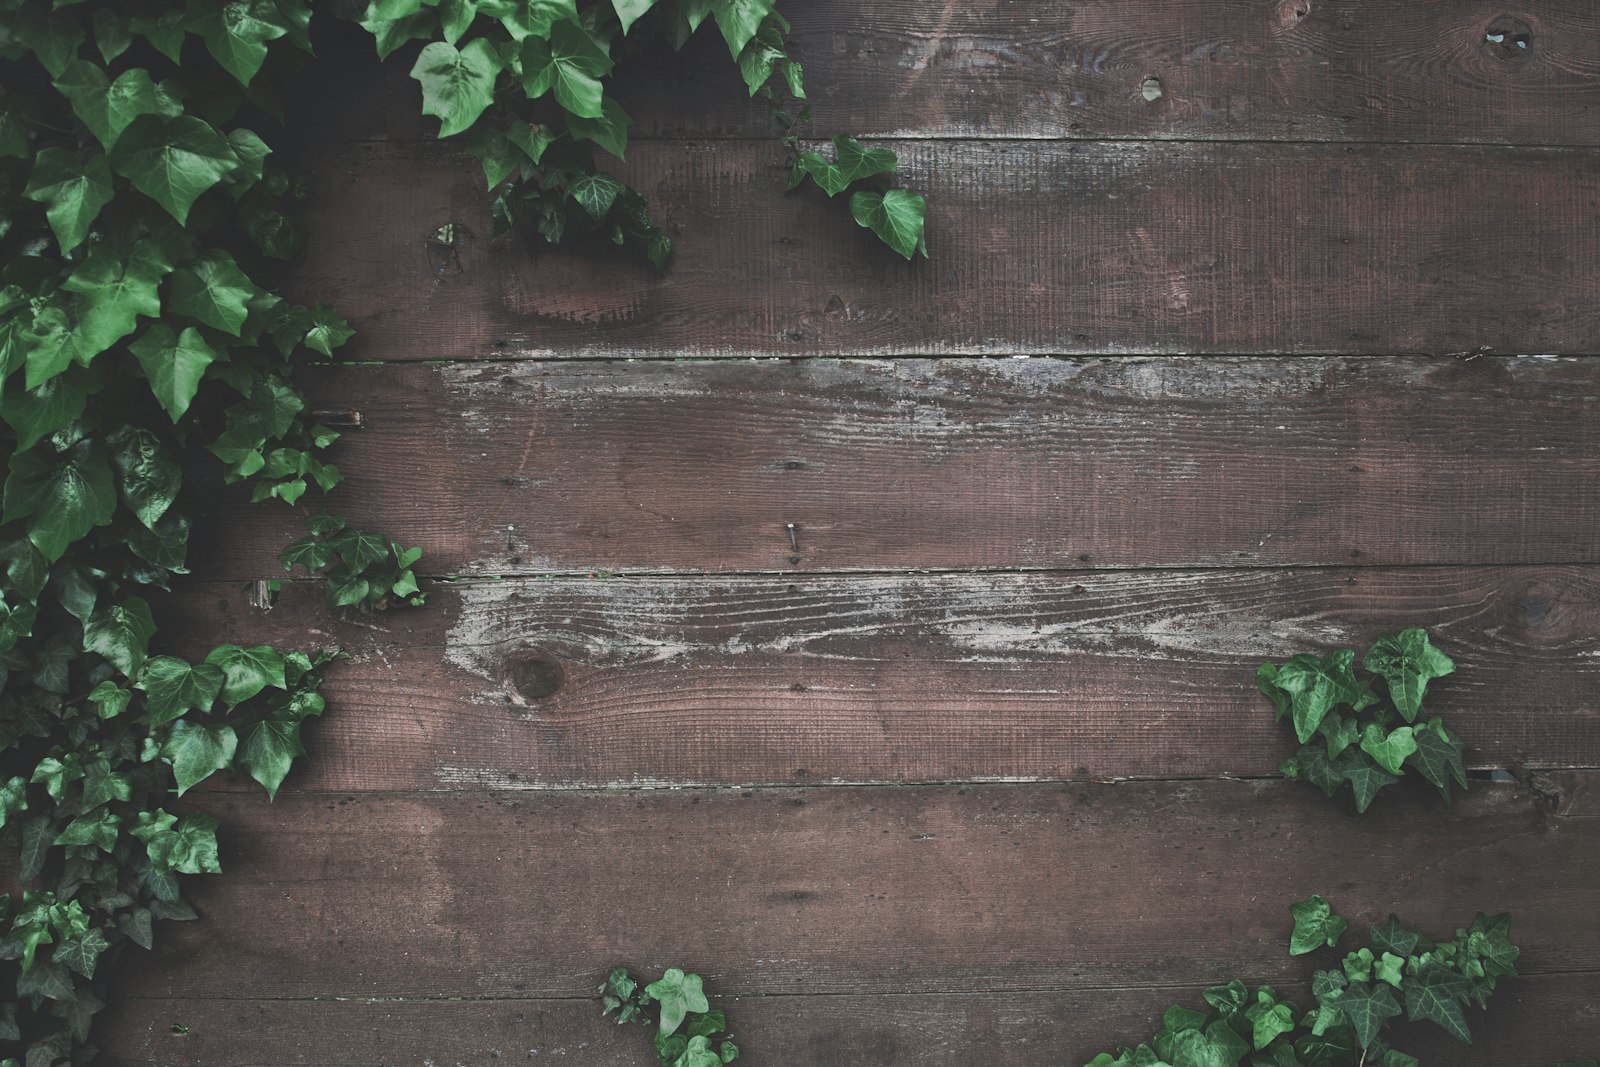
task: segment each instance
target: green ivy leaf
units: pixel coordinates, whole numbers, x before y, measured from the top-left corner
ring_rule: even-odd
[[[628,32],[634,23],[656,5],[657,0],[611,0],[624,34]]]
[[[74,112],[106,150],[110,151],[130,124],[142,115],[175,115],[171,101],[160,91],[147,70],[137,67],[124,72],[112,82],[97,64],[79,60],[72,63],[55,82],[55,86],[70,103]]]
[[[163,206],[180,225],[186,223],[191,206],[203,193],[215,186],[242,164],[229,143],[209,124],[188,114],[166,119],[145,114],[133,120],[111,150],[112,169],[130,179],[136,188]]]
[[[11,816],[26,810],[28,806],[27,795],[27,779],[21,776],[13,776],[0,787],[0,828],[4,827]]]
[[[205,325],[238,337],[249,314],[251,301],[262,291],[240,270],[232,256],[222,251],[212,251],[190,266],[179,270],[173,275],[171,296],[166,309],[171,313],[190,316]]]
[[[593,119],[575,115],[569,116],[568,127],[574,139],[592,141],[619,159],[625,157],[631,118],[622,107],[607,96],[601,101],[602,116]]]
[[[1348,926],[1345,920],[1333,914],[1331,907],[1323,897],[1315,894],[1305,900],[1290,904],[1290,910],[1294,920],[1294,929],[1291,937],[1289,951],[1291,955],[1301,955],[1323,947],[1334,947]]]
[[[1352,983],[1335,997],[1333,1002],[1351,1023],[1358,1041],[1363,1049],[1369,1048],[1386,1022],[1401,1013],[1400,1005],[1389,986],[1382,984],[1371,985],[1360,981]]]
[[[1417,974],[1405,979],[1404,990],[1408,1020],[1415,1021],[1424,1019],[1433,1022],[1461,1041],[1471,1043],[1471,1034],[1465,1019],[1462,1003],[1469,994],[1471,986],[1467,978],[1437,961],[1429,961],[1420,967]]]
[[[55,840],[55,845],[75,845],[96,847],[110,853],[115,847],[122,818],[104,807],[76,817]]]
[[[111,462],[115,468],[122,502],[146,528],[153,530],[175,500],[183,485],[183,472],[176,455],[152,432],[143,428],[128,427],[108,437]]]
[[[139,812],[136,826],[130,828],[131,835],[146,843],[148,859],[156,869],[193,874],[221,872],[215,835],[218,819],[198,814],[186,814],[181,820],[161,809],[154,812]]]
[[[16,448],[21,451],[31,448],[37,441],[70,425],[83,414],[90,396],[102,389],[103,377],[95,367],[70,366],[35,389],[12,389],[0,397],[0,417],[17,432]]]
[[[1416,948],[1420,939],[1418,932],[1405,927],[1392,912],[1384,923],[1369,928],[1373,947],[1384,952],[1392,953],[1403,958],[1409,956]]]
[[[860,191],[853,194],[850,203],[851,212],[858,225],[870,230],[908,261],[919,253],[926,259],[928,255],[924,233],[926,204],[922,196],[900,189],[892,189],[883,193]]]
[[[62,148],[46,148],[36,158],[35,167],[23,194],[30,199],[46,205],[46,216],[62,252],[69,252],[82,243],[100,212],[113,196],[111,173],[104,156],[97,153],[85,159]]]
[[[579,14],[574,0],[481,0],[477,7],[480,13],[500,20],[512,39],[519,44],[530,36],[548,38],[554,25],[560,22],[578,23]]]
[[[774,12],[775,0],[716,0],[712,5],[712,14],[729,48],[731,57],[736,61],[750,40],[755,37],[765,19]]]
[[[233,727],[226,725],[204,726],[181,718],[172,724],[171,732],[160,748],[161,756],[171,763],[177,790],[179,796],[214,773],[230,766],[237,749],[237,738]]]
[[[1369,723],[1362,732],[1360,748],[1389,773],[1399,775],[1405,759],[1418,749],[1411,727],[1400,727],[1388,732],[1379,723]]]
[[[95,612],[84,625],[84,649],[102,655],[125,676],[133,677],[146,660],[149,642],[156,629],[148,604],[138,596],[128,596],[119,603],[112,603]]]
[[[190,710],[208,711],[220,693],[225,677],[223,670],[212,664],[192,665],[179,657],[161,656],[148,660],[135,686],[146,693],[151,725],[157,726],[178,718]]]
[[[1400,780],[1397,775],[1391,774],[1378,765],[1373,758],[1361,749],[1353,748],[1346,750],[1332,766],[1343,778],[1351,783],[1358,812],[1365,812],[1381,789],[1394,784]]]
[[[580,178],[569,187],[568,193],[593,220],[599,221],[610,211],[618,196],[625,188],[622,183],[607,175],[597,173]]]
[[[207,655],[205,662],[218,667],[224,672],[224,682],[219,694],[224,704],[230,708],[256,695],[269,686],[280,689],[287,689],[284,657],[275,649],[264,644],[246,648],[229,644],[217,647]]]
[[[865,149],[856,139],[837,134],[833,140],[836,162],[831,164],[816,152],[801,153],[793,167],[789,187],[793,190],[808,174],[831,197],[842,191],[854,182],[881,174],[892,174],[897,166],[897,156],[887,149]]]
[[[101,442],[86,438],[71,447],[65,455],[57,455],[37,447],[14,457],[4,490],[3,521],[29,517],[28,536],[48,563],[58,561],[73,542],[85,537],[91,528],[109,523],[115,512],[116,496],[111,469]]]
[[[505,65],[486,38],[476,38],[460,49],[445,41],[436,41],[423,48],[412,69],[411,77],[420,83],[423,96],[423,113],[441,118],[440,138],[447,137],[467,130],[492,103],[495,79]]]
[[[577,22],[559,21],[551,26],[549,39],[530,34],[523,42],[522,58],[524,90],[529,99],[535,99],[551,91],[560,105],[573,116],[598,119],[603,117],[601,78],[610,72],[612,63],[605,49]]]
[[[91,928],[64,938],[52,952],[52,960],[88,978],[93,980],[98,959],[103,952],[111,946],[100,929]]]
[[[1462,739],[1452,733],[1436,718],[1414,730],[1414,740],[1417,746],[1412,762],[1428,781],[1438,788],[1447,803],[1451,800],[1450,780],[1454,780],[1463,789],[1468,787],[1464,758],[1465,745]]]
[[[109,8],[101,8],[94,13],[91,23],[96,45],[105,63],[110,64],[131,46],[132,38],[128,24]]]
[[[181,63],[181,52],[186,34],[187,13],[183,9],[167,9],[158,15],[137,15],[130,19],[129,27],[134,33],[144,37],[160,52],[176,64]]]
[[[174,423],[188,410],[206,370],[218,357],[199,331],[191,326],[175,335],[170,327],[163,324],[152,327],[128,346],[144,369],[152,391]]]
[[[267,791],[269,798],[274,799],[281,784],[291,769],[295,758],[305,753],[300,737],[300,721],[291,717],[272,716],[246,723],[241,728],[241,740],[237,762]]]
[[[326,356],[332,357],[333,351],[354,336],[355,332],[342,317],[337,314],[331,306],[319,303],[311,311],[310,325],[304,336],[304,345]]]
[[[138,316],[155,317],[161,313],[158,284],[172,268],[161,248],[153,241],[143,241],[126,258],[104,245],[94,247],[84,261],[62,284],[62,289],[79,294],[78,323],[73,335],[76,358],[84,364],[136,329]],[[29,386],[37,384],[33,379],[30,368]]]
[[[1391,699],[1407,722],[1414,722],[1419,714],[1429,681],[1453,673],[1455,666],[1451,659],[1431,645],[1426,630],[1419,628],[1409,628],[1397,635],[1380,634],[1362,663],[1365,669],[1383,677],[1388,684]]]
[[[289,32],[290,26],[274,0],[232,0],[232,2],[210,4],[207,12],[197,19],[194,25],[214,58],[243,85],[249,85],[264,63],[268,50],[268,42],[283,37]]]
[[[660,979],[646,987],[646,992],[660,1004],[660,1016],[659,1031],[660,1035],[671,1035],[677,1030],[689,1012],[704,1012],[709,1010],[709,1005],[703,991],[702,979],[696,974],[687,974],[679,968],[668,968]]]

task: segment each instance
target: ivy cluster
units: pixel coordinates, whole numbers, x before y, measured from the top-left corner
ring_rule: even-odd
[[[1285,775],[1310,781],[1332,798],[1348,784],[1357,812],[1364,812],[1381,789],[1399,782],[1407,764],[1438,788],[1448,804],[1452,780],[1465,789],[1464,742],[1445,726],[1441,717],[1423,714],[1423,700],[1430,681],[1454,672],[1454,661],[1432,645],[1425,630],[1415,627],[1396,634],[1379,634],[1361,665],[1385,683],[1383,696],[1354,672],[1355,651],[1343,648],[1320,658],[1308,654],[1296,655],[1280,665],[1262,664],[1257,674],[1258,689],[1273,702],[1277,722],[1290,719],[1301,747],[1281,768]]]
[[[596,148],[621,159],[627,149],[630,116],[606,90],[606,81],[626,59],[659,40],[679,49],[707,20],[717,27],[750,95],[764,99],[797,160],[792,187],[809,175],[831,196],[853,183],[868,181],[849,201],[854,219],[905,258],[926,254],[924,197],[889,186],[898,160],[885,148],[866,152],[850,138],[836,138],[838,161],[829,165],[816,152],[800,152],[793,129],[808,118],[802,69],[785,43],[790,26],[769,0],[371,0],[355,16],[373,36],[379,56],[384,59],[412,40],[425,40],[410,72],[421,88],[423,113],[440,119],[440,138],[463,136],[483,167],[497,236],[520,226],[552,245],[597,238],[640,248],[658,270],[664,270],[673,243],[653,220],[644,196],[597,166]]]
[[[1419,1059],[1392,1047],[1386,1035],[1387,1024],[1400,1017],[1433,1023],[1463,1042],[1471,1042],[1465,1007],[1485,1007],[1500,977],[1514,975],[1519,950],[1509,939],[1510,915],[1477,916],[1469,928],[1458,929],[1451,940],[1435,942],[1393,917],[1369,929],[1370,943],[1346,954],[1338,967],[1315,972],[1310,990],[1316,1005],[1304,1011],[1267,985],[1252,991],[1239,979],[1205,990],[1206,1011],[1174,1005],[1164,1014],[1163,1027],[1149,1043],[1096,1056],[1086,1067],[1360,1067],[1418,1067]],[[1348,927],[1321,896],[1314,896],[1289,906],[1294,922],[1288,952],[1298,955],[1336,946]]]
[[[658,981],[643,987],[624,967],[613,968],[600,990],[603,1016],[616,1012],[618,1024],[637,1022],[654,1026],[654,1045],[660,1067],[721,1067],[737,1058],[740,1051],[729,1035],[726,1017],[723,1011],[710,1009],[700,976],[669,967]]]
[[[331,308],[294,306],[258,280],[300,251],[305,234],[295,211],[305,187],[275,165],[263,132],[281,112],[282,89],[311,48],[307,0],[76,3],[71,0],[0,0],[0,695],[0,829],[13,852],[20,895],[0,898],[0,989],[0,1065],[78,1063],[93,1057],[89,1025],[104,1001],[104,972],[130,943],[150,947],[158,919],[194,919],[178,876],[220,871],[215,818],[167,805],[216,772],[239,771],[275,794],[299,754],[301,724],[323,711],[322,669],[338,653],[219,645],[194,662],[160,648],[156,609],[175,576],[186,574],[189,539],[204,502],[224,484],[248,485],[251,498],[294,502],[337,485],[340,472],[321,456],[339,434],[313,419],[291,373],[300,360],[330,357],[352,332]],[[370,607],[418,599],[411,551],[322,519],[317,548],[301,550],[302,561],[321,560],[338,603]]]

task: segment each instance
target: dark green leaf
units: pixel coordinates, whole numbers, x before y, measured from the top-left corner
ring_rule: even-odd
[[[230,767],[237,748],[237,739],[234,729],[227,725],[206,726],[193,723],[186,719],[180,719],[172,724],[171,732],[160,749],[162,757],[171,763],[178,795],[182,794],[217,771]]]
[[[1408,1019],[1414,1021],[1424,1019],[1433,1022],[1461,1041],[1470,1043],[1471,1037],[1464,1015],[1462,1003],[1470,992],[1470,984],[1467,978],[1437,961],[1431,961],[1422,965],[1417,974],[1406,979],[1403,986]]]
[[[93,247],[86,259],[63,283],[62,289],[79,294],[77,309],[78,322],[73,334],[76,358],[85,363],[133,331],[139,316],[156,317],[161,311],[157,285],[172,268],[163,251],[154,241],[143,241],[126,258],[104,245]],[[30,386],[35,384],[30,373]]]
[[[624,34],[628,32],[633,24],[656,4],[656,0],[611,0]]]
[[[223,670],[212,664],[192,665],[177,657],[160,656],[150,659],[145,665],[136,687],[146,692],[151,725],[160,725],[177,718],[190,710],[208,711],[221,691],[225,678]]]
[[[1362,663],[1366,669],[1383,677],[1388,684],[1391,699],[1407,722],[1414,722],[1419,714],[1429,681],[1454,672],[1454,661],[1431,645],[1426,631],[1420,628],[1409,628],[1396,635],[1382,634],[1375,642]]]
[[[184,115],[168,119],[144,114],[131,123],[111,151],[112,168],[130,179],[137,188],[163,206],[182,225],[195,201],[241,165],[237,154],[212,126],[194,116]]]
[[[884,193],[861,191],[853,194],[850,203],[852,215],[860,226],[870,230],[893,249],[909,261],[918,253],[928,257],[924,234],[925,201],[922,196],[899,189],[891,189]]]
[[[1291,955],[1301,955],[1323,947],[1333,947],[1348,926],[1345,920],[1333,914],[1329,903],[1319,895],[1313,895],[1307,899],[1290,905],[1290,910],[1294,920],[1294,928],[1290,942],[1289,951]]]
[[[569,186],[569,194],[594,220],[600,220],[610,211],[618,196],[625,188],[622,183],[605,174],[593,174],[580,179]]]
[[[107,809],[101,808],[75,818],[54,841],[55,845],[90,845],[110,853],[115,846],[122,818]]]
[[[616,157],[621,158],[625,156],[631,119],[621,106],[607,96],[601,100],[602,113],[600,117],[591,119],[576,115],[569,116],[568,122],[569,130],[575,139],[592,141]]]
[[[262,645],[245,648],[235,645],[223,645],[214,649],[206,658],[205,662],[218,667],[224,672],[224,682],[220,692],[221,700],[230,708],[256,695],[269,686],[286,689],[285,664],[283,656],[270,646]]]
[[[170,105],[144,68],[129,69],[110,82],[101,67],[89,62],[75,60],[55,82],[56,88],[68,99],[75,113],[106,150],[110,151],[130,124],[140,116],[167,114]]]
[[[531,34],[523,42],[522,60],[524,89],[530,100],[552,90],[557,101],[566,111],[575,116],[596,119],[603,117],[601,78],[610,72],[612,63],[605,49],[577,22],[559,21],[552,24],[548,40]]]
[[[24,193],[30,199],[46,205],[46,216],[62,252],[69,252],[82,243],[100,212],[113,196],[111,173],[104,156],[96,153],[85,158],[61,148],[47,148],[37,155],[34,169]]]
[[[28,450],[40,439],[68,426],[83,414],[89,397],[102,388],[103,380],[98,368],[73,365],[35,389],[10,389],[0,399],[0,415],[17,433],[16,449]]]
[[[48,562],[58,561],[72,543],[84,537],[93,527],[109,523],[115,512],[116,498],[111,469],[102,444],[87,438],[72,446],[64,457],[36,448],[15,457],[4,490],[3,521],[29,517],[29,538]]]
[[[239,268],[231,255],[221,251],[212,251],[191,266],[179,270],[173,275],[171,298],[166,309],[172,313],[190,316],[203,324],[238,337],[249,313],[250,301],[261,291]]]
[[[577,23],[579,18],[575,0],[480,0],[478,7],[481,14],[499,19],[513,40],[520,43],[530,36],[549,38],[553,25],[564,21]]]
[[[175,423],[188,409],[207,369],[218,357],[198,329],[189,326],[176,336],[171,328],[163,324],[154,326],[128,346],[144,369],[153,393]]]
[[[763,21],[773,12],[776,0],[715,0],[712,6],[712,14],[728,45],[731,57],[736,61],[749,42],[757,33]]]
[[[1417,946],[1419,939],[1418,933],[1403,926],[1392,912],[1384,923],[1370,928],[1371,939],[1374,948],[1403,957],[1409,956]]]
[[[1446,801],[1450,800],[1450,782],[1453,778],[1460,787],[1466,788],[1468,784],[1464,762],[1465,742],[1444,727],[1440,720],[1434,719],[1414,730],[1414,740],[1417,746],[1412,762],[1428,781],[1438,788]]]
[[[1364,812],[1381,789],[1399,782],[1399,777],[1386,771],[1362,749],[1351,748],[1346,750],[1332,766],[1346,780],[1350,782],[1354,793],[1357,811]]]
[[[1369,985],[1365,982],[1353,982],[1350,986],[1339,993],[1333,1002],[1351,1023],[1358,1041],[1363,1049],[1369,1048],[1386,1022],[1401,1013],[1401,1008],[1390,987],[1381,983]]]
[[[1258,683],[1269,684],[1288,696],[1297,736],[1302,744],[1308,743],[1319,727],[1324,716],[1335,707],[1348,705],[1358,712],[1377,700],[1367,687],[1356,679],[1353,670],[1354,650],[1336,650],[1322,659],[1309,655],[1296,655],[1278,667],[1269,681],[1263,679],[1264,672],[1258,675]]]
[[[132,677],[145,662],[149,641],[157,629],[146,602],[137,596],[129,596],[120,602],[111,604],[94,613],[84,625],[84,649],[102,655],[125,676]]]
[[[467,130],[493,101],[494,81],[505,65],[486,38],[475,38],[460,49],[445,41],[435,41],[424,48],[412,68],[411,77],[420,83],[423,96],[423,113],[439,117],[441,121],[440,137],[447,137]]]
[[[249,85],[266,59],[269,42],[289,33],[289,24],[273,0],[232,0],[213,4],[209,12],[198,19],[195,28],[216,60],[242,84]]]
[[[709,1005],[703,991],[702,979],[696,974],[687,974],[679,968],[668,968],[660,979],[646,987],[646,992],[660,1004],[659,1034],[670,1035],[677,1030],[689,1012],[704,1012],[709,1010]]]
[[[177,457],[156,435],[146,429],[129,427],[109,437],[111,460],[116,470],[121,499],[145,527],[154,529],[158,521],[166,514],[182,487],[182,470]]]
[[[109,8],[99,8],[93,15],[91,23],[97,48],[100,52],[104,61],[109,64],[121,55],[132,44],[132,36],[128,25],[122,18]]]
[[[300,722],[292,718],[268,717],[245,724],[241,727],[241,737],[237,763],[268,791],[269,798],[274,798],[282,782],[289,772],[296,757],[305,754],[300,738]]]
[[[215,831],[219,821],[211,816],[188,814],[179,819],[163,810],[138,813],[138,825],[129,829],[132,835],[146,843],[148,858],[155,869],[194,874],[205,873],[221,873]]]
[[[1369,723],[1362,732],[1360,748],[1385,770],[1399,776],[1404,760],[1417,750],[1417,744],[1411,727],[1403,726],[1390,731],[1376,723]]]
[[[339,316],[331,306],[319,303],[311,311],[310,325],[304,336],[304,345],[330,358],[334,350],[354,336],[355,332],[343,318]]]

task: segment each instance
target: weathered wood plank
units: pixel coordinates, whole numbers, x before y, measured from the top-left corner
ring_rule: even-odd
[[[361,412],[363,422],[332,455],[349,477],[336,496],[341,513],[425,547],[428,573],[450,575],[609,571],[818,571],[992,567],[1072,569],[1159,566],[1581,562],[1600,554],[1600,360],[1315,359],[1164,359],[731,362],[680,364],[614,362],[358,367],[306,379],[314,405]],[[277,551],[304,532],[285,508],[235,508],[222,512],[201,568],[209,575],[243,578],[278,573]]]
[[[1430,703],[1469,742],[1472,766],[1600,767],[1600,567],[1562,568],[1256,571],[766,579],[519,580],[438,585],[428,608],[338,623],[323,606],[320,588],[297,586],[266,616],[249,607],[243,589],[207,585],[174,623],[196,653],[220,641],[339,642],[356,656],[329,683],[334,709],[315,729],[307,788],[385,791],[471,783],[527,788],[660,784],[941,781],[1273,774],[1293,744],[1253,685],[1261,661],[1348,644],[1364,648],[1379,631],[1426,625],[1460,667],[1430,690]]]
[[[114,1007],[106,1034],[108,1067],[151,1063],[171,1067],[280,1067],[285,1064],[320,1064],[326,1067],[370,1067],[374,1064],[483,1064],[552,1058],[581,1067],[636,1065],[648,1062],[648,1034],[599,1022],[596,1002],[579,1000],[368,1001],[178,1000],[136,998]],[[1101,990],[958,995],[714,998],[735,1025],[741,1064],[750,1067],[963,1067],[986,1062],[1015,1067],[1076,1067],[1096,1053],[1150,1034],[1168,1004],[1203,1005],[1196,990]],[[1504,982],[1487,1012],[1473,1014],[1474,1045],[1455,1044],[1435,1028],[1409,1028],[1399,1043],[1427,1061],[1470,1067],[1517,1063],[1547,1067],[1588,1054],[1600,1041],[1600,975],[1528,976]],[[1284,990],[1281,994],[1309,1001],[1304,990]]]
[[[1186,143],[901,142],[905,179],[929,196],[931,261],[906,265],[852,221],[844,205],[801,193],[785,196],[782,148],[761,142],[640,144],[621,173],[644,190],[677,239],[673,268],[664,279],[624,254],[536,254],[521,242],[494,243],[477,164],[459,152],[428,144],[323,145],[308,162],[322,174],[308,209],[311,255],[296,277],[300,294],[334,303],[361,332],[349,355],[368,359],[501,358],[510,355],[609,356],[1026,353],[1216,353],[1587,352],[1600,332],[1591,281],[1600,271],[1600,152],[1582,150]],[[426,239],[447,222],[469,231],[448,257]]]
[[[790,7],[793,51],[804,61],[819,131],[902,137],[1267,139],[1591,144],[1600,139],[1600,16],[1587,0],[1531,0],[1515,10],[1528,29],[1528,47],[1485,39],[1503,9],[1474,0],[1371,4],[1348,0],[1190,0],[1180,5],[1160,0],[1088,0],[1070,5],[1007,0],[921,5],[875,1],[809,0]],[[662,47],[630,61],[612,91],[635,118],[635,137],[763,136],[773,129],[761,104],[750,102],[722,43],[710,25],[680,56]],[[421,119],[417,86],[407,77],[416,45],[380,69],[366,35],[348,27],[328,34],[302,96],[302,114],[325,137],[432,137],[438,125]],[[1160,97],[1148,101],[1141,90],[1151,76],[1159,80]]]
[[[1276,984],[1308,980],[1316,958],[1287,956],[1288,903],[1320,890],[1354,923],[1377,921],[1393,909],[1423,928],[1446,933],[1478,911],[1513,911],[1523,974],[1600,969],[1600,929],[1592,922],[1600,879],[1600,821],[1554,816],[1525,788],[1484,783],[1447,810],[1419,791],[1350,817],[1298,783],[1215,781],[1041,786],[897,787],[590,793],[467,792],[400,795],[283,794],[273,806],[256,797],[213,793],[194,802],[223,819],[225,876],[195,883],[201,923],[165,925],[155,952],[128,958],[130,989],[145,997],[586,996],[610,965],[693,965],[726,994],[942,992],[1200,986],[1232,973]]]

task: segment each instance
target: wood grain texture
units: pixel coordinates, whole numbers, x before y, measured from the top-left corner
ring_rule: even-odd
[[[244,590],[220,585],[197,590],[177,631],[196,654],[222,640],[296,646],[337,642],[355,655],[330,681],[331,712],[311,733],[314,757],[290,785],[327,790],[382,790],[489,785],[533,789],[595,786],[1271,775],[1293,748],[1290,730],[1273,727],[1269,705],[1254,688],[1255,669],[1266,660],[1348,644],[1365,648],[1380,631],[1425,625],[1461,667],[1433,686],[1428,704],[1468,740],[1473,767],[1600,767],[1600,567],[1386,570],[1313,570],[763,579],[520,580],[436,585],[429,608],[337,622],[322,605],[320,588],[296,586],[265,616],[247,606]]]
[[[1600,151],[1571,149],[1104,142],[899,142],[905,182],[928,195],[931,261],[903,262],[852,221],[845,205],[801,192],[785,196],[782,148],[764,141],[641,143],[619,173],[643,191],[676,241],[673,267],[664,279],[627,254],[537,254],[521,240],[493,242],[481,174],[471,158],[445,145],[376,143],[320,146],[305,161],[320,174],[309,206],[310,253],[293,286],[300,296],[334,303],[359,331],[346,357],[387,360],[629,356],[1228,353],[1590,353],[1600,328],[1592,281],[1600,272]],[[469,233],[445,253],[427,239],[449,222]]]
[[[1317,958],[1287,956],[1288,903],[1322,891],[1352,923],[1376,922],[1395,909],[1420,928],[1445,935],[1478,912],[1513,911],[1522,974],[1600,970],[1600,929],[1592,922],[1600,879],[1600,821],[1554,816],[1526,788],[1485,783],[1446,810],[1418,790],[1351,817],[1295,782],[1206,782],[560,794],[497,792],[395,795],[282,794],[273,806],[256,797],[215,794],[193,802],[222,819],[226,876],[194,882],[202,923],[165,925],[155,951],[128,957],[128,989],[143,997],[589,996],[609,966],[691,966],[726,994],[929,993],[1202,986],[1231,974],[1275,984],[1308,980]]]
[[[287,1064],[319,1064],[325,1067],[542,1062],[547,1058],[576,1067],[639,1067],[649,1061],[648,1032],[602,1023],[592,1000],[506,1000],[375,1002],[136,998],[114,1007],[107,1034],[107,1067],[160,1064],[164,1067],[280,1067]],[[1162,1012],[1174,1000],[1199,1009],[1199,989],[1101,990],[982,994],[798,996],[716,998],[712,1004],[729,1012],[744,1067],[965,1067],[978,1063],[1002,1063],[1009,1067],[1078,1067],[1094,1054],[1153,1032]],[[1469,1047],[1454,1042],[1434,1028],[1398,1024],[1400,1045],[1432,1062],[1468,1067],[1532,1064],[1545,1067],[1586,1054],[1600,1041],[1600,975],[1527,976],[1503,982],[1487,1012],[1473,1012],[1474,1043]],[[1292,987],[1279,992],[1307,1004],[1307,991]]]
[[[424,547],[426,573],[442,575],[692,571],[820,571],[1002,567],[1067,569],[1352,564],[1559,563],[1600,560],[1600,360],[1460,359],[1155,359],[633,363],[615,362],[356,367],[305,379],[314,407],[360,412],[363,423],[332,454],[349,477],[334,499],[353,520]],[[301,534],[299,518],[284,509],[236,507],[220,512],[200,566],[207,575],[244,578],[278,574],[277,551]]]
[[[1070,4],[1006,0],[934,4],[809,0],[790,7],[792,49],[804,63],[818,131],[880,136],[1006,138],[1142,138],[1500,142],[1518,144],[1594,144],[1600,137],[1600,13],[1587,0],[1530,0],[1514,9],[1530,31],[1527,49],[1485,39],[1496,18],[1511,9],[1477,0],[1372,3],[1349,0],[1092,0]],[[762,106],[750,101],[720,38],[709,26],[680,56],[658,46],[631,60],[610,90],[634,117],[634,137],[760,137],[773,131]],[[312,78],[304,87],[301,114],[324,137],[432,138],[438,126],[421,118],[418,89],[408,77],[416,44],[380,69],[365,33],[329,22]],[[1148,77],[1160,79],[1161,97],[1147,101],[1140,90]]]

